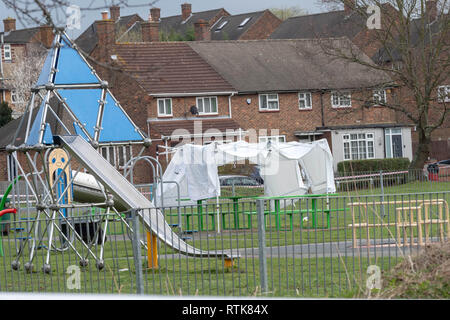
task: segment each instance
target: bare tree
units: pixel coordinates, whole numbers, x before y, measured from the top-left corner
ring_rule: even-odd
[[[14,11],[17,18],[23,25],[31,26],[35,25],[46,24],[51,26],[56,29],[57,28],[65,27],[70,14],[67,9],[74,5],[78,6],[81,12],[92,11],[98,11],[107,9],[112,5],[123,7],[133,8],[152,7],[160,0],[147,1],[143,0],[139,0],[132,4],[127,0],[85,0],[81,1],[65,0],[0,0],[6,7]]]
[[[281,20],[283,21],[289,18],[308,14],[308,12],[304,9],[298,6],[292,6],[290,7],[274,7],[270,9],[271,12]]]
[[[12,109],[13,109],[13,118],[22,115],[25,111],[28,102],[31,96],[30,88],[34,86],[38,78],[48,51],[46,50],[36,43],[30,43],[20,51],[16,51],[15,58],[15,62],[13,67],[9,68],[8,72],[8,76],[4,83],[14,92],[14,97]]]
[[[400,118],[406,120],[414,126],[418,135],[418,142],[411,166],[415,168],[423,168],[424,164],[430,155],[432,134],[437,128],[449,126],[449,98],[448,93],[450,89],[450,68],[449,49],[450,39],[449,0],[389,0],[385,1],[373,0],[322,0],[328,7],[345,6],[349,15],[359,15],[362,27],[368,29],[363,45],[369,45],[378,49],[373,57],[375,63],[369,62],[351,48],[340,48],[329,45],[329,39],[319,39],[327,53],[341,59],[362,64],[374,70],[380,70],[388,73],[393,78],[393,85],[397,87],[392,101],[383,101],[384,106],[396,111]]]

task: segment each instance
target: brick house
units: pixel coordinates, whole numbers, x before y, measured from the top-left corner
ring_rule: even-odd
[[[353,0],[345,2],[344,9],[316,14],[293,17],[286,20],[271,34],[270,39],[325,39],[331,37],[347,37],[377,64],[394,68],[401,67],[401,62],[399,58],[386,55],[382,44],[376,40],[375,34],[376,30],[369,30],[366,25],[366,17],[355,11],[355,4]],[[438,160],[450,158],[450,121],[447,117],[440,127],[433,132],[431,138],[431,157]],[[429,17],[430,29],[433,33],[437,28],[436,17],[438,16],[437,1],[433,0],[427,0],[425,4],[426,16]],[[416,113],[415,103],[410,97],[414,94],[405,88],[398,88],[395,95],[403,105],[411,107],[410,113]],[[381,28],[385,28],[389,23],[389,19],[384,17],[393,17],[396,10],[390,3],[384,3],[380,10],[382,15],[381,22]],[[417,150],[418,138],[418,133],[410,120],[401,112],[397,112],[396,119],[397,123],[409,123],[412,127],[413,150]],[[436,98],[429,115],[430,119],[437,118],[446,108],[440,100]],[[411,22],[411,40],[419,39],[420,28],[415,28],[415,25],[420,26],[422,20],[416,19]],[[440,84],[440,91],[445,92],[450,92],[450,81]],[[387,139],[390,131],[387,131]]]
[[[45,25],[33,28],[22,29],[16,30],[16,20],[12,18],[7,18],[3,20],[4,27],[4,31],[0,33],[0,57],[0,101],[7,101],[13,112],[13,117],[16,118],[21,115],[22,110],[25,103],[24,98],[8,82],[13,76],[16,67],[18,68],[19,63],[23,63],[23,59],[28,59],[37,52],[42,53],[42,57],[44,57],[46,50],[51,47],[54,36],[52,28]]]
[[[120,41],[121,36],[122,36],[131,28],[137,23],[143,21],[143,20],[138,14],[134,14],[126,16],[120,16],[120,7],[116,6],[110,6],[110,17],[114,22],[114,33],[116,37],[116,40]],[[74,41],[84,53],[88,55],[92,53],[96,47],[98,43],[97,24],[93,23]],[[107,15],[107,11],[103,14]]]
[[[384,72],[375,72],[358,64],[335,60],[322,51],[317,39],[281,40],[222,42],[194,42],[189,44],[198,53],[236,89],[237,93],[232,99],[232,118],[247,131],[253,129],[258,131],[258,142],[273,138],[283,141],[309,141],[327,137],[334,156],[335,166],[339,161],[355,159],[395,157],[412,157],[410,138],[410,127],[396,121],[395,112],[376,103],[378,99],[391,99],[396,88],[388,86],[391,80]],[[394,154],[392,145],[386,145],[384,140],[379,138],[379,131],[383,128],[394,128],[394,132],[401,132],[399,139],[394,138]],[[358,50],[347,38],[332,39],[333,45],[343,48],[350,46],[352,50]],[[362,149],[351,150],[351,144],[360,144]],[[371,61],[366,55],[366,62]]]
[[[342,158],[335,158],[336,163],[348,159],[384,157],[411,157],[410,126],[397,123],[394,112],[376,104],[376,99],[390,99],[395,88],[385,86],[392,81],[385,73],[375,72],[358,64],[336,61],[320,51],[320,45],[314,40],[269,40],[166,42],[116,43],[110,35],[114,28],[110,20],[96,21],[101,43],[93,53],[97,60],[110,62],[119,72],[105,70],[104,77],[109,79],[113,91],[130,115],[158,145],[174,146],[183,138],[205,137],[216,128],[225,136],[224,131],[233,132],[235,138],[244,133],[252,142],[276,139],[281,141],[306,140],[310,141],[324,137],[330,140],[330,146],[342,149]],[[394,129],[395,136],[400,129],[401,140],[394,138],[394,153],[391,145],[388,149],[384,141],[375,139],[375,132],[381,128]],[[353,50],[358,50],[349,40],[343,38],[333,40],[339,47],[351,46]],[[349,140],[339,146],[331,140],[339,132],[339,138]],[[350,145],[361,144],[361,150],[350,150]],[[342,130],[342,126],[348,126],[348,132]],[[118,79],[128,76],[128,81]],[[128,83],[135,83],[131,89]]]
[[[381,99],[389,100],[396,89],[390,86],[391,78],[382,72],[375,72],[358,64],[334,60],[322,52],[316,40],[263,40],[231,41],[154,42],[122,43],[116,41],[115,21],[111,19],[96,21],[98,42],[91,54],[90,61],[102,78],[108,81],[110,89],[133,120],[153,141],[152,147],[145,154],[167,159],[166,148],[185,142],[204,143],[218,139],[234,140],[243,138],[251,142],[284,141],[309,141],[327,137],[335,157],[335,163],[347,159],[381,158],[392,156],[411,157],[410,127],[396,123],[394,114],[376,103]],[[136,169],[135,183],[148,182],[150,168],[141,163]],[[397,136],[400,129],[401,139],[394,137],[388,149],[384,140],[379,138],[379,128],[393,128],[392,136]],[[112,164],[117,166],[119,150],[112,146],[100,151]],[[335,46],[359,50],[347,38],[332,39]],[[369,64],[370,58],[360,53]],[[140,150],[131,150],[130,154],[134,155]],[[395,155],[391,150],[395,143]],[[152,30],[144,28],[144,33]]]
[[[274,15],[268,10],[232,15],[222,8],[198,13],[193,13],[191,4],[185,2],[181,7],[182,14],[170,17],[160,18],[160,10],[157,8],[152,9],[150,17],[152,21],[160,21],[160,32],[169,37],[172,34],[186,35],[190,31],[195,31],[195,40],[238,40],[261,39],[267,39],[277,27],[281,24],[281,20]],[[202,25],[203,32],[199,34],[195,25],[200,21]]]
[[[191,3],[182,3],[181,8],[181,14],[168,17],[161,17],[161,8],[151,8],[148,19],[143,19],[137,14],[121,17],[120,12],[120,7],[114,5],[110,9],[110,18],[115,21],[115,31],[116,41],[120,43],[151,41],[220,40],[233,40],[266,39],[281,24],[281,20],[267,10],[236,15],[232,15],[222,8],[198,12],[193,12]],[[91,54],[98,43],[97,24],[93,23],[75,40],[85,54]],[[142,37],[150,37],[149,40]]]

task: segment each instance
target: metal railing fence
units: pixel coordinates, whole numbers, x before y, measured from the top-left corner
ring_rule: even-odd
[[[189,206],[159,208],[172,231],[159,237],[182,240],[200,250],[221,252],[240,257],[233,259],[212,254],[205,258],[186,256],[174,250],[155,237],[141,222],[138,215],[144,208],[118,213],[93,206],[70,208],[60,214],[52,215],[51,209],[21,205],[9,221],[0,221],[0,292],[136,293],[170,295],[313,297],[343,297],[365,292],[369,267],[387,271],[408,256],[418,254],[430,244],[447,241],[450,235],[449,212],[450,191],[397,194],[287,197],[273,198],[244,198],[205,202]],[[48,217],[43,213],[37,218],[38,210],[47,210]]]

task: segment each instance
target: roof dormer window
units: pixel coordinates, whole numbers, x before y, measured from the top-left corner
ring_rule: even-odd
[[[242,21],[242,23],[237,27],[239,28],[243,28],[251,19],[251,17],[247,17],[247,18]]]
[[[216,31],[221,31],[225,26],[228,22],[229,21],[225,21],[221,23],[215,30]]]

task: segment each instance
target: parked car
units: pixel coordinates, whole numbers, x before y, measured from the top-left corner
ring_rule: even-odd
[[[253,171],[250,176],[250,177],[254,179],[260,184],[264,184],[264,181],[260,174],[260,169],[258,165],[255,165]]]
[[[235,175],[224,175],[226,176],[221,176],[219,177],[220,185],[223,186],[252,186],[256,187],[257,186],[261,186],[261,182],[260,184],[255,178],[247,176]]]
[[[448,160],[443,160],[436,162],[428,164],[426,167],[428,174],[428,179],[431,181],[447,180],[450,175],[450,159],[446,159]]]

